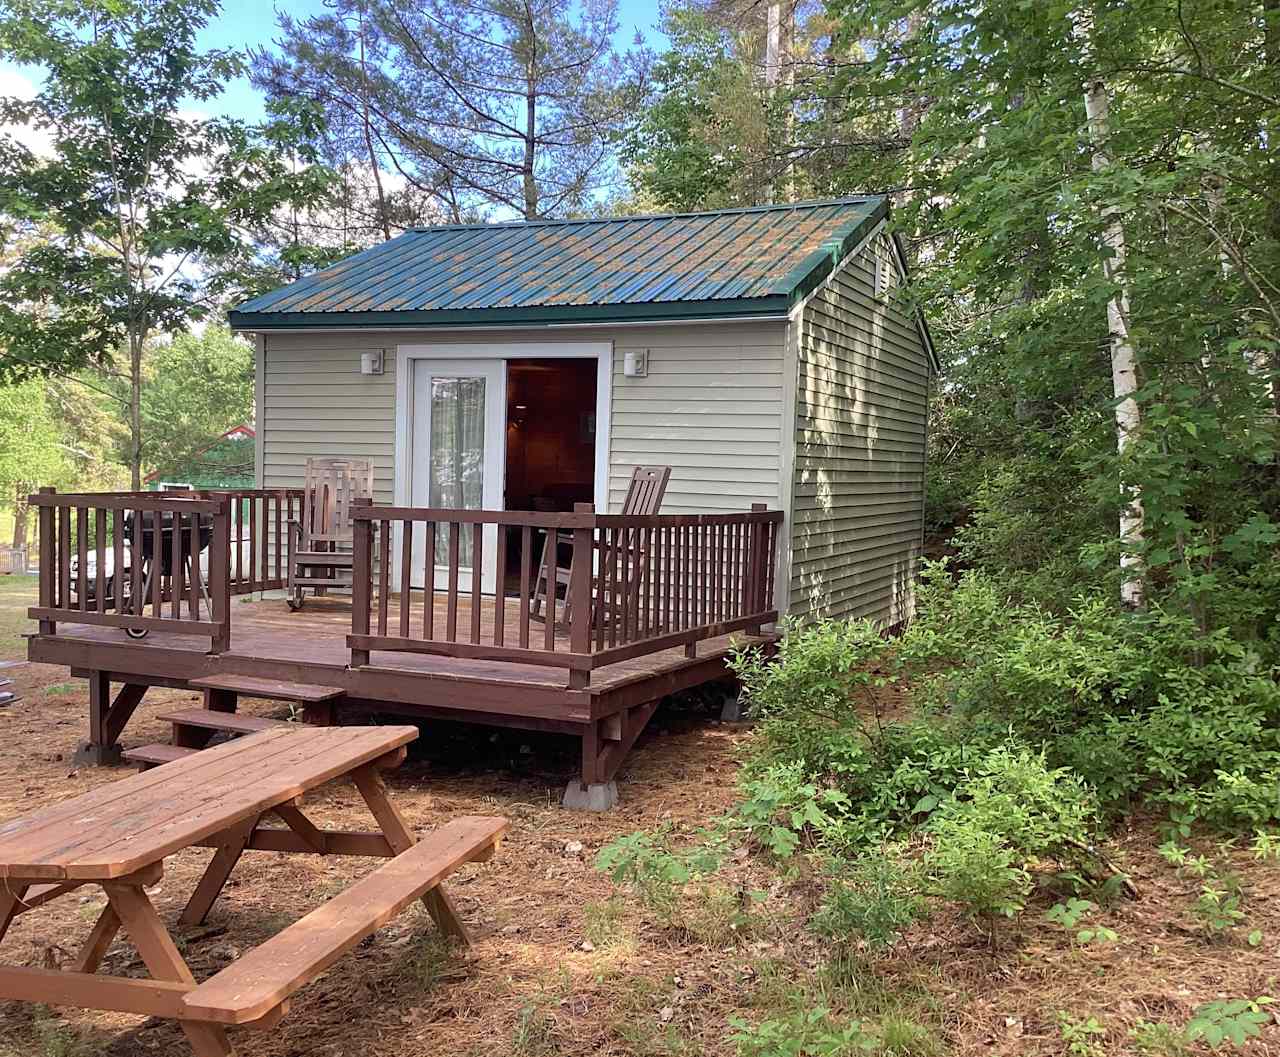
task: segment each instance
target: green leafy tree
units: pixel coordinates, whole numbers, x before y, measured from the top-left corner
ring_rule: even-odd
[[[232,335],[226,327],[209,325],[199,334],[184,332],[167,341],[150,342],[143,358],[144,378],[142,409],[144,443],[143,464],[166,478],[191,476],[192,455],[214,442],[224,431],[253,419],[254,401],[254,375],[253,350],[247,342]],[[125,435],[120,446],[126,450],[130,439]],[[247,471],[252,475],[253,469],[251,461]]]
[[[140,487],[143,461],[143,357],[152,334],[178,331],[213,312],[221,299],[242,291],[247,278],[261,280],[253,234],[283,208],[308,205],[328,192],[328,171],[295,161],[312,123],[308,111],[299,110],[263,126],[192,114],[192,108],[215,98],[243,66],[231,50],[198,51],[194,38],[218,9],[214,0],[13,0],[0,18],[0,57],[41,66],[48,76],[36,98],[0,100],[0,118],[44,131],[52,142],[49,155],[34,153],[9,134],[0,139],[0,212],[19,230],[38,226],[53,233],[35,241],[0,278],[0,372],[12,379],[43,371],[73,372],[89,366],[120,372],[128,382],[129,463],[134,487]]]
[[[9,508],[14,514],[13,545],[19,547],[26,543],[28,522],[26,497],[41,486],[62,484],[74,472],[56,418],[56,409],[48,398],[45,383],[38,378],[17,384],[0,386],[0,509]]]

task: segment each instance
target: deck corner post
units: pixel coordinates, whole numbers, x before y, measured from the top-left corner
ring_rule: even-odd
[[[230,589],[230,498],[222,494],[214,500],[217,504],[217,509],[213,516],[213,527],[210,544],[208,585],[212,610],[211,619],[218,626],[211,640],[210,654],[219,654],[229,650],[231,643]]]
[[[352,597],[352,636],[368,637],[370,628],[370,594],[373,571],[372,554],[372,524],[367,516],[362,516],[372,504],[371,497],[356,497],[353,502],[354,508],[352,518],[353,548]],[[368,649],[351,647],[349,667],[359,667],[368,665],[370,657]],[[388,556],[383,555],[381,560],[386,561]]]
[[[77,766],[104,766],[117,765],[122,762],[122,750],[117,740],[124,723],[111,724],[112,703],[110,691],[111,685],[108,672],[94,669],[88,673],[89,691],[89,726],[88,739],[78,745],[73,757],[73,763]]]
[[[572,557],[566,603],[566,618],[569,624],[571,652],[584,656],[592,652],[591,624],[594,608],[592,604],[595,530],[595,517],[590,525],[574,528]],[[570,687],[585,688],[590,683],[590,668],[570,670]],[[573,511],[577,514],[594,514],[594,505],[590,503],[576,503]]]
[[[747,611],[751,614],[764,612],[768,608],[767,599],[763,597],[766,580],[765,573],[765,540],[767,536],[763,522],[752,522],[748,535],[750,551],[747,578]],[[762,626],[758,622],[745,628],[747,634],[760,635]],[[765,503],[751,503],[752,513],[763,513],[768,509]]]
[[[54,572],[56,565],[56,542],[54,510],[52,506],[40,505],[38,512],[39,564],[38,571],[38,586],[39,606],[44,609],[55,609]],[[56,633],[56,621],[41,619],[38,623],[39,633],[43,635],[52,635]],[[52,487],[43,487],[39,489],[39,495],[52,495],[56,493],[56,489]]]

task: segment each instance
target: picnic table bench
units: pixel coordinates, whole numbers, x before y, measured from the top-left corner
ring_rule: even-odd
[[[114,1011],[177,1019],[198,1057],[227,1057],[233,1053],[225,1028],[232,1025],[272,1028],[287,1011],[290,997],[415,900],[421,899],[439,928],[467,943],[470,937],[441,883],[463,863],[490,858],[508,825],[504,818],[460,817],[418,840],[387,793],[381,771],[399,765],[418,730],[409,726],[322,728],[289,725],[265,730],[158,767],[0,825],[0,941],[15,917],[87,884],[100,885],[109,900],[69,970],[0,966],[0,998]],[[179,918],[181,925],[203,922],[244,851],[379,856],[389,860],[345,891],[198,984],[145,891],[161,879],[165,857],[196,845],[217,850]],[[379,832],[327,831],[314,826],[298,806],[304,794],[330,781],[350,777],[379,825]],[[120,929],[131,939],[151,977],[146,979],[107,976],[96,971]],[[262,825],[272,815],[285,826]]]

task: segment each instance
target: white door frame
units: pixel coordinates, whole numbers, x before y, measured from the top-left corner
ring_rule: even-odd
[[[412,362],[421,359],[465,360],[470,359],[530,359],[595,358],[597,362],[596,433],[594,489],[596,509],[601,512],[607,512],[613,348],[612,341],[579,342],[558,341],[550,342],[398,344],[396,355],[395,406],[396,422],[394,470],[394,501],[399,506],[412,505],[411,439],[413,416]]]
[[[463,360],[430,359],[432,369],[422,375],[423,380],[436,375],[479,378],[486,382],[483,412],[484,463],[483,492],[480,509],[491,509],[501,505],[504,485],[506,404],[506,377],[503,363],[474,358]],[[482,591],[492,594],[496,585],[494,560],[498,527],[486,524],[482,529],[484,553],[481,567]],[[431,506],[423,497],[424,487],[429,487],[429,473],[423,474],[425,467],[409,465],[409,497],[412,505]],[[425,416],[410,415],[410,439],[414,436],[420,423],[426,428],[428,448],[431,433],[430,408],[428,404]],[[475,569],[469,566],[459,570],[459,591],[470,591]],[[447,563],[442,564],[437,554],[435,577],[437,588],[443,588],[447,582]],[[418,396],[418,374],[411,371],[409,391],[411,406]],[[419,553],[425,539],[424,530],[419,527],[415,531],[414,549]],[[395,555],[401,555],[399,532],[395,538]],[[393,571],[398,583],[400,570],[397,564]],[[425,445],[421,442],[411,446],[414,451]],[[412,503],[416,491],[419,502]],[[415,554],[414,565],[416,570],[418,558]]]

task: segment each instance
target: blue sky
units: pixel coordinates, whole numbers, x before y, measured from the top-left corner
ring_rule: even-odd
[[[255,47],[272,40],[276,32],[276,9],[287,9],[296,19],[323,10],[323,0],[292,0],[276,3],[266,0],[223,0],[221,15],[205,30],[200,42],[203,47]],[[619,32],[616,39],[620,49],[629,46],[638,30],[651,47],[660,49],[665,40],[656,28],[659,17],[657,0],[619,0]],[[220,98],[201,105],[201,109],[251,120],[263,117],[261,98],[245,78],[230,83]],[[40,80],[39,71],[0,60],[0,94],[27,94],[27,86]]]

